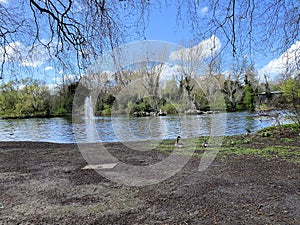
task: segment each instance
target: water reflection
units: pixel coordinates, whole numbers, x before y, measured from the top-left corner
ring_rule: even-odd
[[[63,118],[51,118],[47,119],[39,118],[34,119],[27,119],[5,120],[0,120],[0,140],[3,141],[40,141],[38,142],[48,141],[62,143],[68,143],[73,142],[72,126],[70,120]]]
[[[229,135],[244,134],[247,128],[253,132],[267,126],[271,126],[274,121],[267,117],[258,117],[254,114],[247,112],[240,112],[236,113],[207,114],[194,116],[186,116],[146,117],[117,116],[111,117],[97,117],[87,120],[83,118],[82,121],[72,125],[70,118],[52,118],[42,119],[36,118],[30,119],[0,120],[0,141],[45,141],[61,143],[68,143],[94,141],[106,142],[146,140],[172,139],[179,135],[183,137],[192,137],[201,135],[205,136],[214,135]],[[94,137],[89,133],[96,134]]]
[[[117,140],[123,142],[127,141],[142,140],[157,140],[173,138],[179,135],[183,137],[188,137],[197,136],[199,129],[199,121],[198,117],[194,116],[169,116],[165,117],[148,117],[144,118],[140,117],[113,117],[111,123]]]

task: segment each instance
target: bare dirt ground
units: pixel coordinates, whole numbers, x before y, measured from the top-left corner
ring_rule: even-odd
[[[137,187],[130,187],[115,183],[103,177],[93,170],[81,170],[87,163],[83,158],[78,149],[77,145],[69,144],[35,143],[27,142],[0,142],[0,224],[299,224],[300,218],[300,164],[285,160],[280,157],[270,158],[246,155],[229,154],[225,157],[218,157],[209,168],[202,172],[198,171],[200,157],[193,157],[183,169],[174,176],[162,182],[153,185]],[[125,162],[135,164],[150,164],[165,158],[167,153],[155,150],[148,152],[140,152],[138,156],[132,157],[134,153],[119,142],[105,145],[117,158]],[[258,147],[271,144],[276,141],[257,142],[248,144]],[[279,132],[272,138],[280,142]],[[299,146],[297,139],[288,143]],[[138,160],[142,155],[144,160]]]

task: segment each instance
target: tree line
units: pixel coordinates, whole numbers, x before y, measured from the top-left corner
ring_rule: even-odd
[[[297,122],[300,124],[300,80],[299,76],[293,77],[276,82],[269,82],[266,76],[263,83],[258,80],[253,68],[248,68],[242,79],[241,78],[223,74],[209,75],[198,78],[193,77],[175,76],[168,80],[159,82],[157,77],[148,74],[129,71],[122,71],[122,73],[114,76],[120,80],[107,80],[103,83],[103,77],[109,77],[99,73],[97,77],[101,78],[102,87],[98,93],[94,110],[96,115],[127,114],[132,114],[135,112],[156,112],[161,110],[170,114],[182,112],[191,109],[203,111],[212,110],[238,111],[245,110],[286,109],[291,110],[294,114]],[[7,118],[43,117],[62,116],[70,116],[72,113],[73,102],[76,90],[79,84],[84,82],[74,81],[67,84],[57,85],[55,89],[51,89],[46,85],[36,80],[26,79],[19,81],[11,81],[1,85],[0,92],[0,117]],[[86,97],[92,94],[92,91],[87,88],[82,92]],[[279,94],[275,96],[270,92],[277,90]],[[96,84],[96,80],[89,78],[88,80]],[[260,98],[261,93],[264,97]],[[84,96],[82,100],[82,104],[84,101]]]

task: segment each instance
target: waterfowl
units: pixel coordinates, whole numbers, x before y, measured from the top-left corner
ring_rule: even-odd
[[[206,140],[202,143],[202,147],[206,148],[207,146],[208,148],[208,142]]]
[[[175,147],[181,148],[182,147],[184,146],[180,143],[179,142],[179,141],[181,137],[179,136],[177,136],[175,143]]]
[[[250,143],[250,142],[249,138],[245,138],[248,137],[251,133],[250,129],[246,128],[246,134],[244,135],[242,135],[243,143],[247,143],[246,144]]]
[[[247,135],[248,137],[251,133],[250,129],[246,128],[246,134],[244,135],[242,135],[242,139],[245,139]]]
[[[250,129],[246,128],[246,134],[247,136],[250,135],[251,132]]]

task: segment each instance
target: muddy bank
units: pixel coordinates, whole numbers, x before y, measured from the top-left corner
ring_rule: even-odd
[[[198,171],[200,157],[193,157],[182,170],[172,177],[160,183],[147,186],[135,187],[130,187],[110,181],[93,170],[81,170],[87,164],[76,145],[69,144],[36,143],[24,142],[0,142],[0,204],[0,224],[168,224],[298,224],[300,220],[300,164],[284,160],[279,157],[269,158],[245,155],[229,154],[225,157],[218,157],[209,168],[202,172]],[[136,153],[120,143],[112,143],[105,146],[113,155],[121,161],[138,166],[153,164],[167,157],[168,153],[155,150]]]

